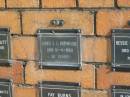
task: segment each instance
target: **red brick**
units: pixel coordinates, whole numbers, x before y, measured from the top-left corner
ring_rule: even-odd
[[[85,64],[83,65],[82,70],[72,71],[74,70],[50,70],[46,69],[42,70],[43,69],[38,69],[35,63],[33,62],[29,62],[26,68],[26,83],[29,84],[35,84],[39,82],[40,81],[56,81],[71,82],[75,82],[79,83],[77,82],[81,83],[82,87],[89,88],[94,88],[95,76],[95,70],[93,65]]]
[[[68,7],[68,8],[72,7],[76,7],[76,0],[42,0],[42,7],[45,8],[64,8]]]
[[[130,0],[117,0],[119,8],[120,7],[130,7]]]
[[[79,0],[79,6],[82,7],[87,7],[85,8],[90,7],[88,8],[97,7],[114,7],[114,0]]]
[[[10,8],[38,8],[39,6],[39,0],[7,0],[7,7]]]
[[[130,77],[130,73],[128,72],[112,72],[110,67],[108,67],[104,65],[105,66],[101,66],[101,67],[97,69],[97,85],[98,89],[108,89],[113,85],[128,85],[129,87],[130,83],[130,79],[129,79]]]
[[[108,92],[104,90],[105,91],[93,90],[82,90],[82,94],[81,97],[109,97],[108,94]]]
[[[14,83],[22,83],[24,78],[23,77],[23,67],[21,63],[19,62],[13,62],[12,66],[10,67],[0,67],[0,78],[7,79],[12,79]]]
[[[36,38],[32,37],[28,37],[24,36],[25,37],[12,37],[12,54],[13,52],[12,56],[14,59],[18,59],[29,60],[35,60],[36,58],[35,59],[36,55],[36,46],[37,48],[36,42]]]
[[[51,28],[56,29],[80,29],[82,30],[82,34],[85,35],[93,35],[93,15],[88,12],[84,11],[27,11],[23,13],[23,33],[26,34],[36,34],[36,31],[40,28],[53,29]],[[63,19],[65,23],[63,26],[64,27],[56,27],[50,24],[50,21],[55,19]]]
[[[5,6],[5,0],[0,0],[0,8],[4,8]]]
[[[130,20],[130,14],[129,16],[130,11],[128,10],[113,10],[115,11],[111,10],[107,10],[103,11],[99,11],[97,14],[97,22],[96,20],[97,24],[97,28],[96,26],[97,30],[97,33],[98,35],[107,36],[111,35],[111,29],[116,28],[124,28],[127,24],[128,20]]]
[[[35,87],[23,86],[17,87],[19,86],[14,86],[13,91],[13,97],[37,97],[36,94],[37,96],[36,92],[37,94],[36,90],[37,91]]]
[[[110,62],[111,60],[111,51],[110,47],[111,49],[110,45],[111,47],[110,39],[102,38],[93,37],[91,38],[85,38],[83,42],[82,43],[83,53],[82,57],[83,55],[83,61],[90,62]]]
[[[10,28],[11,33],[18,34],[22,33],[21,32],[20,23],[20,16],[18,12],[14,11],[0,11],[0,27],[6,27]]]

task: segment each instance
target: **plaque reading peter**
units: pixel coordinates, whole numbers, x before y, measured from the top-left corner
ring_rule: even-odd
[[[8,30],[7,31],[2,29],[2,31],[0,28],[0,63],[3,63],[0,65],[7,64],[9,59],[10,59],[10,38]]]
[[[64,30],[63,29],[61,30],[53,30],[41,29],[43,30],[39,30],[38,37],[40,51],[39,49],[40,63],[40,64],[44,69],[44,67],[53,68],[72,68],[72,69],[76,68],[80,68],[81,63],[80,46],[80,35],[79,30],[66,30],[68,29]]]
[[[114,31],[113,29],[112,40],[112,67],[117,70],[130,70],[130,29],[115,29]]]

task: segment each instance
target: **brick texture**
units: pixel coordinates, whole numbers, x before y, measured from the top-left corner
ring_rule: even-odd
[[[111,47],[111,43],[109,39],[104,38],[100,38],[94,37],[92,38],[86,38],[82,40],[84,40],[82,44],[83,48],[82,46],[83,50],[83,61],[90,62],[110,62],[111,60],[111,49],[107,47]]]
[[[82,30],[82,34],[85,35],[93,35],[93,15],[88,12],[84,11],[62,11],[64,12],[60,11],[49,11],[51,12],[47,11],[28,11],[23,13],[23,33],[26,34],[36,34],[36,31],[40,28],[46,28],[50,29],[52,28],[59,29],[57,28],[62,29],[66,29],[68,28],[73,29],[75,28],[80,29]],[[60,19],[64,20],[65,24],[64,23],[63,27],[56,27],[50,24],[50,21],[56,19]]]
[[[36,94],[37,96],[36,91],[37,91],[36,88],[31,86],[32,87],[28,86],[18,86],[14,85],[13,91],[14,91],[13,97],[37,97]]]
[[[0,0],[0,8],[4,8],[5,6],[5,1],[4,0]]]
[[[67,8],[76,7],[76,0],[42,0],[42,7],[45,8]]]
[[[11,33],[16,34],[20,34],[21,33],[20,22],[20,16],[18,12],[14,11],[0,11],[0,27],[5,27],[10,28]]]
[[[101,67],[97,69],[97,85],[98,89],[108,89],[113,85],[125,85],[129,86],[130,85],[130,81],[129,76],[130,78],[130,73],[128,72],[112,72],[110,68],[106,66],[101,66]]]
[[[103,36],[110,36],[111,34],[111,29],[116,28],[124,28],[127,24],[128,20],[130,20],[130,14],[129,16],[130,11],[128,10],[121,10],[123,11],[117,10],[112,11],[114,10],[106,10],[104,11],[99,11],[97,14],[97,21],[96,19],[97,24],[96,29],[97,27],[97,34]]]
[[[109,97],[108,94],[108,92],[106,91],[102,91],[96,90],[98,91],[90,90],[82,90],[82,96],[80,97]]]
[[[14,61],[11,67],[0,67],[0,78],[7,79],[12,79],[13,81],[13,83],[20,84],[18,83],[23,83],[24,79],[23,78],[23,67],[21,63],[20,62],[16,62]]]
[[[7,0],[7,7],[10,8],[38,8],[39,6],[39,0]]]
[[[82,87],[89,88],[94,88],[95,86],[94,82],[95,76],[95,69],[93,65],[85,64],[83,65],[82,70],[75,71],[63,70],[40,70],[37,68],[36,68],[38,64],[37,65],[33,62],[29,62],[26,68],[26,83],[30,84],[34,84],[38,83],[38,82],[43,80],[48,81],[59,81],[63,82],[61,81],[70,82],[80,82],[82,86]]]
[[[87,8],[98,7],[114,7],[114,0],[79,0],[79,6],[82,7],[87,7],[85,8],[89,7]]]
[[[121,7],[130,7],[130,0],[117,0],[118,2],[118,6]]]
[[[36,38],[32,37],[21,37],[17,36],[15,37],[16,36],[12,37],[12,42],[11,40],[12,44],[12,53],[13,51],[12,58],[14,59],[29,60],[35,60],[36,58],[36,46],[37,48],[36,42]]]

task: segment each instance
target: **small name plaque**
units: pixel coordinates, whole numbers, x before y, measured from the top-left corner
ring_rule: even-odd
[[[0,79],[0,97],[12,97],[12,83],[8,80]]]
[[[9,61],[11,57],[11,51],[10,48],[11,50],[10,45],[10,38],[9,29],[5,28],[0,28],[0,66],[3,65],[9,65]]]
[[[42,29],[38,30],[38,39],[39,49],[39,53],[40,67],[45,68],[50,68],[55,69],[59,68],[66,69],[77,69],[81,68],[81,55],[80,50],[81,52],[80,39],[81,35],[80,34],[80,30],[76,29],[45,29]]]
[[[112,89],[112,97],[130,97],[130,87],[128,86],[113,86]]]
[[[39,93],[40,97],[81,97],[81,92],[80,85],[77,83],[72,83],[58,82],[43,82],[39,84]]]
[[[117,71],[121,70],[122,71],[130,71],[130,29],[114,29],[112,35],[112,66],[113,70],[117,70]]]

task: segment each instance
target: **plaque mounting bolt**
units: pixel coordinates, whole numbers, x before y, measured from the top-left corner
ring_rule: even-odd
[[[50,23],[55,26],[63,26],[64,24],[64,20],[58,19],[54,19],[56,20],[51,20]]]

